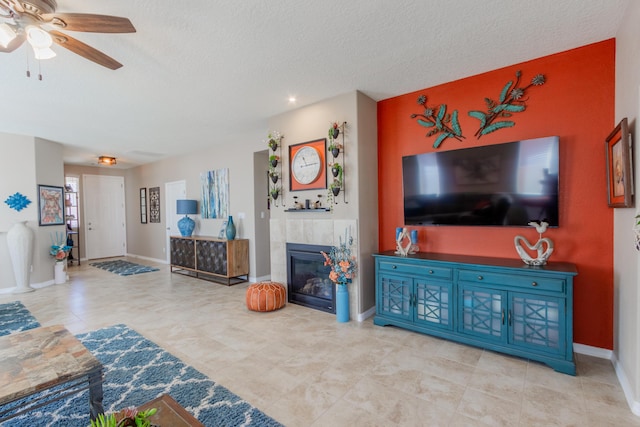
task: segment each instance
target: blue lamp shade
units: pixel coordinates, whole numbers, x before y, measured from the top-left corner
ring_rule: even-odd
[[[184,215],[192,214],[196,214],[197,212],[197,200],[177,200],[177,214],[186,214]]]
[[[186,215],[197,213],[197,200],[177,200],[177,208],[176,210],[177,214],[184,214],[185,216],[178,221],[178,228],[180,232],[183,237],[191,237],[195,226],[195,221]]]

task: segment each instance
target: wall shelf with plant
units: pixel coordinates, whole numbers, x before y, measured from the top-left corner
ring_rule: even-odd
[[[327,149],[331,154],[333,158],[332,162],[327,163],[333,178],[328,187],[327,200],[327,204],[331,206],[338,203],[338,196],[342,191],[343,201],[347,205],[346,192],[346,181],[344,167],[346,163],[345,136],[345,132],[347,123],[346,121],[339,125],[338,122],[332,122],[328,132],[329,145]],[[337,160],[341,152],[342,154],[342,164]],[[336,139],[342,134],[341,143]]]
[[[268,134],[266,142],[270,150],[269,153],[269,166],[268,173],[269,180],[268,187],[268,197],[270,205],[278,207],[278,200],[281,199],[281,205],[284,206],[283,187],[281,183],[282,175],[281,148],[283,135],[278,131],[273,131]]]

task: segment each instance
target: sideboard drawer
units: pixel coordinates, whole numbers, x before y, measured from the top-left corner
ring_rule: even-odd
[[[556,292],[565,292],[565,280],[537,276],[515,275],[511,275],[471,270],[459,270],[459,280],[476,283],[485,283],[495,285],[500,285],[515,286],[521,288],[528,288]]]
[[[439,267],[424,265],[420,265],[404,263],[399,262],[399,263],[384,261],[379,261],[379,269],[382,270],[401,273],[407,273],[414,274],[426,277],[432,277],[440,279],[445,279],[449,280],[452,279],[452,269],[445,267]]]

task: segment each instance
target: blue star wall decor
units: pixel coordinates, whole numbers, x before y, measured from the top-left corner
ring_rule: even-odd
[[[4,201],[9,207],[16,210],[16,211],[20,211],[29,205],[31,202],[27,197],[17,192],[9,197]]]

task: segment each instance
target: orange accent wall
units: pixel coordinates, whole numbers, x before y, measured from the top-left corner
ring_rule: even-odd
[[[423,112],[416,98],[426,94],[429,106],[447,105],[447,113],[457,109],[465,141],[446,139],[437,151],[471,147],[555,135],[560,136],[560,227],[547,230],[544,236],[553,239],[555,248],[549,262],[562,261],[576,263],[579,274],[574,281],[574,342],[609,349],[613,347],[613,211],[607,205],[604,140],[614,127],[615,61],[615,39],[605,41],[384,100],[378,103],[379,217],[380,251],[395,248],[395,227],[403,225],[402,156],[437,150],[432,148],[435,137],[425,137],[427,130],[410,118],[411,114]],[[533,243],[539,237],[534,228],[437,226],[408,227],[419,231],[420,251],[443,253],[490,256],[519,259],[513,244],[514,236],[520,234]],[[516,70],[521,70],[525,85],[537,74],[545,74],[546,80],[544,85],[527,89],[528,99],[526,111],[513,114],[514,127],[496,131],[477,139],[474,135],[480,122],[466,114],[471,110],[485,111],[484,97],[496,99],[506,82],[514,79]]]

